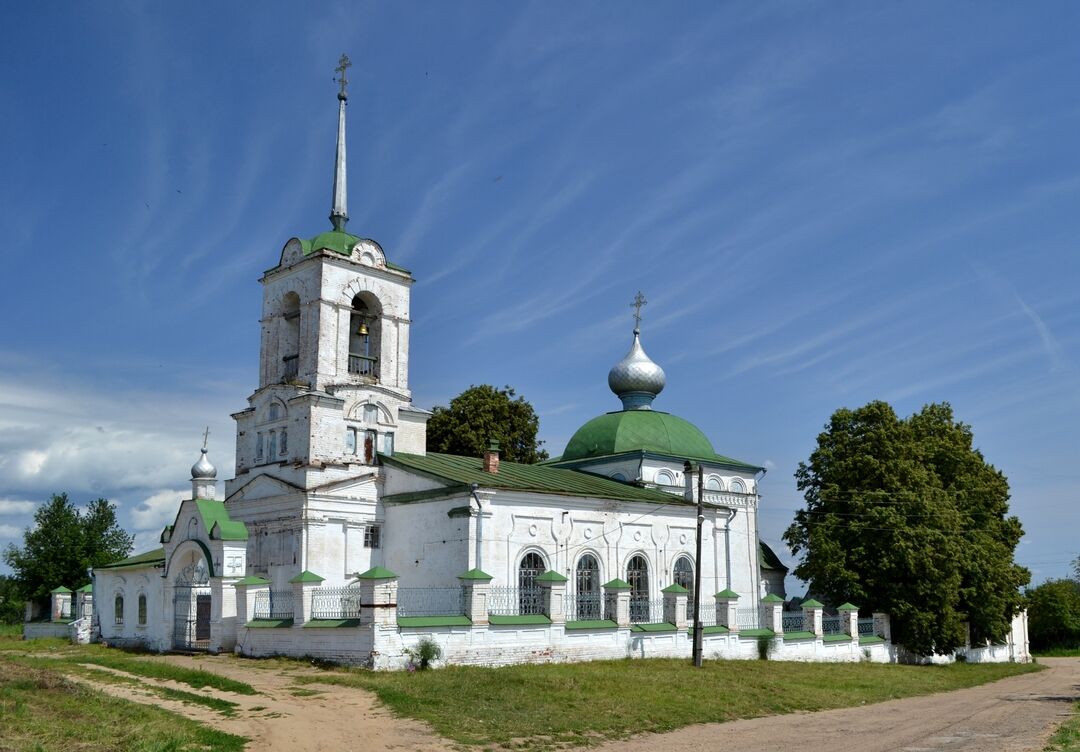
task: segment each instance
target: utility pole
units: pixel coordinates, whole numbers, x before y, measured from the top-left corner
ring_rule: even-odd
[[[684,468],[685,472],[697,472],[697,501],[696,505],[697,519],[694,592],[694,617],[692,654],[693,666],[702,668],[703,638],[703,626],[700,620],[701,586],[702,533],[704,519],[703,508],[703,474],[700,464],[696,466],[687,461]]]

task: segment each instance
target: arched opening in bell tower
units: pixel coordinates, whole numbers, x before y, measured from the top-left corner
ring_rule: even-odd
[[[282,382],[288,382],[297,378],[299,374],[300,318],[300,297],[294,292],[289,292],[282,298],[282,325],[279,343],[279,350],[282,356]]]
[[[351,303],[348,372],[376,382],[379,378],[379,357],[381,345],[381,307],[378,300],[369,293],[364,292],[355,295]]]

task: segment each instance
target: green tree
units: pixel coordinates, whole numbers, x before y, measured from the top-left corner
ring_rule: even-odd
[[[833,414],[808,462],[800,464],[795,475],[806,502],[784,536],[794,552],[805,552],[794,573],[835,603],[850,601],[865,609],[891,613],[895,639],[917,653],[948,652],[964,643],[964,622],[970,623],[972,640],[1003,638],[1023,600],[1019,590],[1030,574],[1012,560],[1023,529],[1016,517],[1007,517],[1009,493],[1007,479],[974,448],[971,427],[955,421],[949,404],[928,405],[910,418],[900,419],[886,402],[875,401],[855,410],[843,408]]]
[[[65,493],[53,496],[35,511],[33,527],[25,531],[21,548],[11,543],[4,552],[4,561],[12,568],[19,592],[25,600],[42,600],[48,598],[50,591],[60,585],[75,589],[88,581],[87,569],[115,561],[129,554],[134,538],[120,528],[116,520],[115,507],[105,499],[93,500],[83,512],[76,509]]]
[[[427,426],[427,451],[481,457],[492,438],[499,440],[502,458],[513,462],[532,463],[546,459],[548,455],[537,439],[539,420],[532,406],[510,386],[500,389],[485,384],[468,388],[450,401],[449,407],[436,406]]]
[[[1026,600],[1028,611],[1030,640],[1033,649],[1040,650],[1055,648],[1073,648],[1080,647],[1080,582],[1069,578],[1052,580],[1027,591]]]
[[[15,624],[23,621],[24,615],[24,600],[21,595],[16,582],[12,577],[5,575],[0,575],[0,624]]]

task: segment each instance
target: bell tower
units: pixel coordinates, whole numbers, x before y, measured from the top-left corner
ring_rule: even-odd
[[[277,265],[259,279],[263,287],[259,383],[245,410],[233,415],[237,422],[236,479],[229,482],[226,493],[260,473],[270,472],[276,477],[306,488],[371,469],[378,453],[404,452],[424,453],[427,412],[413,407],[408,382],[411,272],[388,261],[379,243],[348,233],[346,150],[347,56],[343,55],[338,66],[338,124],[329,230],[309,239],[291,238],[284,246]]]

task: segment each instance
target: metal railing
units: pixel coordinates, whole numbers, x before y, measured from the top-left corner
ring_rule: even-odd
[[[822,634],[843,634],[843,617],[839,616],[825,616],[822,620]]]
[[[714,626],[720,623],[718,618],[719,608],[714,600],[713,602],[705,602],[701,604],[700,610],[698,615],[703,626]],[[687,614],[688,621],[692,626],[694,623],[694,613],[692,607],[688,607]]]
[[[756,629],[761,627],[761,619],[760,608],[756,607],[741,607],[736,609],[736,622],[739,629]]]
[[[567,593],[565,601],[565,612],[567,621],[576,621],[599,620],[604,618],[603,609],[603,597],[601,593]]]
[[[349,373],[363,376],[376,377],[377,371],[378,358],[354,353],[350,353],[348,360],[348,369]]]
[[[289,355],[283,357],[283,362],[284,366],[283,373],[283,381],[289,381],[298,378],[299,355]]]
[[[804,614],[801,612],[782,612],[782,628],[785,632],[790,631],[800,631],[804,629]]]
[[[860,637],[867,636],[874,636],[876,633],[874,621],[873,617],[863,618],[858,619],[858,634]]]
[[[269,591],[256,593],[253,615],[252,619],[289,619],[294,618],[293,599],[293,594],[292,590],[284,591]]]
[[[504,586],[492,586],[489,592],[488,601],[488,614],[503,616],[534,615],[543,613],[543,604],[542,589],[538,587],[531,587],[523,588]]]
[[[466,613],[466,606],[464,598],[464,587],[458,586],[439,588],[398,588],[397,595],[397,614],[401,617],[436,616],[458,616]]]
[[[355,587],[320,587],[312,590],[311,619],[353,619],[360,618],[362,605],[361,600],[360,589]]]
[[[631,597],[630,602],[630,623],[660,623],[664,622],[664,599],[651,600],[646,597]]]

